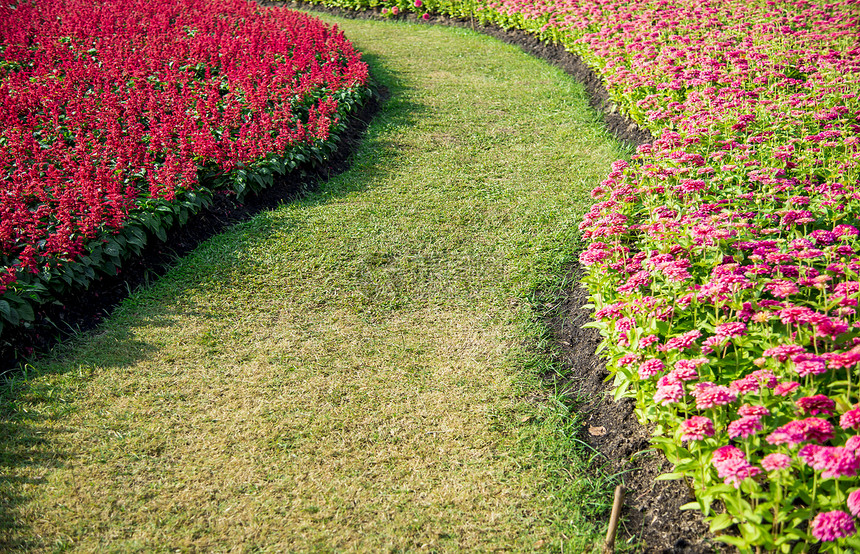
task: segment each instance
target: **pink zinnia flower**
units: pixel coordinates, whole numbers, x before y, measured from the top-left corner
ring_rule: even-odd
[[[731,390],[727,387],[710,383],[700,383],[696,388],[692,395],[696,398],[696,407],[699,409],[706,409],[731,403],[737,399],[737,393]]]
[[[777,386],[778,381],[774,373],[768,370],[755,370],[748,376],[758,381],[761,385],[771,389]]]
[[[840,418],[840,427],[843,429],[856,429],[860,428],[860,405],[855,405],[854,408],[842,414]]]
[[[854,522],[850,514],[839,510],[820,513],[813,519],[811,526],[811,532],[814,537],[822,541],[833,541],[854,535],[856,532]]]
[[[763,406],[745,404],[738,409],[738,415],[745,417],[748,416],[756,416],[761,417],[765,416],[770,415],[769,410]]]
[[[738,437],[745,438],[756,433],[757,431],[762,429],[761,418],[758,416],[746,416],[731,422],[728,426],[728,434],[730,438],[736,438]]]
[[[752,375],[747,375],[746,377],[733,381],[729,384],[729,388],[739,394],[743,394],[751,392],[758,391],[760,387],[759,381]]]
[[[690,348],[701,335],[701,333],[697,330],[692,330],[677,337],[673,337],[666,342],[664,346],[665,351],[674,350],[676,349],[682,351]]]
[[[829,415],[832,415],[835,407],[835,401],[822,394],[811,396],[812,397],[803,397],[797,400],[796,404],[803,414],[808,415],[815,415],[822,413]]]
[[[665,406],[681,400],[685,396],[683,385],[677,381],[673,383],[668,383],[662,386],[658,386],[653,398],[654,402]]]
[[[695,359],[683,359],[679,360],[675,363],[674,367],[679,379],[686,381],[698,378],[697,368],[709,361],[705,358],[697,358]]]
[[[659,359],[650,359],[641,364],[638,369],[638,374],[641,380],[645,380],[657,375],[664,367],[664,363]]]
[[[798,293],[799,291],[798,287],[790,281],[779,279],[775,279],[765,286],[765,289],[775,296],[782,298]]]
[[[822,478],[836,478],[850,476],[855,476],[860,468],[860,459],[855,456],[854,452],[843,447],[820,447],[817,452],[813,455],[811,466],[815,469],[822,472]]]
[[[724,324],[718,325],[715,330],[716,336],[727,339],[732,337],[745,335],[747,327],[743,322],[730,322]]]
[[[681,423],[680,428],[681,433],[680,440],[683,442],[690,440],[702,440],[707,436],[714,436],[714,429],[712,420],[706,417],[700,416],[694,416]]]
[[[652,334],[641,338],[638,344],[640,348],[646,348],[659,341],[659,338],[655,335]]]
[[[788,344],[786,345],[782,345],[768,349],[763,352],[763,357],[775,357],[778,361],[783,362],[795,355],[805,352],[804,348],[795,344]]]
[[[860,436],[852,436],[846,441],[845,448],[854,452],[858,455],[860,455]]]
[[[857,228],[851,225],[844,224],[840,224],[833,228],[833,233],[836,238],[847,238],[858,235],[860,232]]]
[[[809,418],[801,420],[794,420],[778,428],[766,437],[767,442],[774,445],[783,444],[787,444],[794,446],[806,441],[812,441],[820,443],[824,442],[833,438],[834,434],[833,428],[827,421],[817,418]]]
[[[675,382],[682,382],[694,380],[699,377],[698,372],[694,369],[690,368],[690,369],[675,369],[670,372],[667,376],[669,379]]]
[[[860,488],[851,492],[848,496],[847,503],[849,510],[854,517],[860,518]]]
[[[738,448],[732,445],[727,445],[717,448],[712,455],[712,461],[716,466],[729,459],[740,457],[741,458],[745,458],[745,453]]]
[[[764,457],[761,461],[761,466],[767,471],[774,471],[787,468],[791,465],[791,458],[787,455],[780,453],[773,453]]]
[[[724,479],[725,484],[732,484],[735,488],[739,487],[741,481],[761,473],[760,469],[748,463],[745,459],[745,454],[739,449],[733,446],[726,446],[716,449],[712,456],[712,463],[717,470],[719,477]]]
[[[779,383],[774,389],[774,394],[780,396],[786,396],[798,388],[801,385],[797,382],[793,381]]]
[[[817,375],[825,373],[827,370],[826,360],[822,357],[809,353],[804,353],[793,356],[794,368],[798,375],[802,377],[810,375]]]
[[[620,358],[617,362],[619,366],[625,366],[630,364],[640,359],[640,355],[637,353],[631,353],[626,354]]]

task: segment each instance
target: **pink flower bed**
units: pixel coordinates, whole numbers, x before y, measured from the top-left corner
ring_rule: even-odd
[[[141,243],[142,232],[114,239],[129,223],[144,221],[157,233],[165,221],[152,219],[179,203],[194,204],[213,184],[240,192],[256,171],[270,177],[270,172],[287,169],[330,142],[330,133],[342,112],[358,100],[368,77],[367,68],[342,34],[303,14],[280,9],[265,9],[245,0],[147,0],[94,2],[90,0],[41,0],[4,3],[0,8],[0,303],[0,323],[18,320],[13,299],[23,311],[22,297],[46,290],[46,281],[77,275],[62,270],[86,259],[94,242],[111,242],[104,256],[112,269],[121,259],[120,251],[128,242]],[[78,274],[84,286],[89,269]]]
[[[859,545],[849,498],[858,490],[860,407],[858,363],[860,359],[858,196],[860,125],[860,20],[855,1],[822,5],[803,2],[726,3],[606,2],[559,9],[544,24],[544,33],[568,33],[567,42],[594,55],[613,97],[624,111],[660,137],[641,148],[629,163],[619,161],[593,195],[598,200],[580,226],[588,245],[580,260],[589,270],[587,278],[618,394],[635,395],[641,420],[657,424],[656,442],[692,486],[714,532],[735,525],[739,536],[719,537],[740,547],[788,551],[795,545],[821,541],[834,552]]]

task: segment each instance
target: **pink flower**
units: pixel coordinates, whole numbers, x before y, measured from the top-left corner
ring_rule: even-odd
[[[801,420],[794,420],[778,428],[765,438],[767,442],[774,445],[783,444],[787,444],[794,446],[806,441],[812,441],[820,443],[824,442],[833,438],[834,434],[833,428],[827,421],[817,418],[808,418]]]
[[[756,416],[761,417],[765,416],[770,415],[769,410],[763,406],[745,404],[738,409],[738,415],[745,417],[748,416]]]
[[[860,436],[852,436],[846,441],[845,448],[854,452],[858,455],[860,455]]]
[[[798,287],[790,281],[778,279],[774,279],[764,287],[765,289],[775,296],[781,298],[785,298],[791,295],[799,293]]]
[[[738,457],[745,458],[745,453],[738,448],[732,445],[727,445],[717,448],[712,455],[712,462],[716,465],[721,463],[726,460]]]
[[[760,469],[748,463],[745,459],[745,454],[737,448],[731,445],[722,447],[714,451],[712,458],[712,463],[717,470],[719,477],[724,479],[724,483],[728,484],[732,484],[735,488],[739,487],[741,481],[761,473]]]
[[[787,396],[801,385],[797,382],[793,381],[779,383],[774,389],[774,394],[780,396]]]
[[[423,4],[423,1],[421,0],[414,0],[414,5],[416,8],[420,8]]]
[[[856,489],[848,495],[847,503],[849,510],[854,517],[860,518],[860,489]]]
[[[860,232],[857,228],[851,225],[841,224],[834,227],[833,231],[833,235],[837,238],[849,238],[858,235]]]
[[[795,355],[805,352],[804,348],[795,344],[788,344],[786,345],[782,345],[768,349],[763,352],[763,357],[775,357],[778,361],[783,362]]]
[[[774,373],[768,370],[755,370],[748,376],[758,381],[761,385],[771,389],[777,387],[778,381]]]
[[[860,428],[860,405],[855,405],[854,408],[842,414],[840,418],[840,427],[845,430],[850,429],[856,429]]]
[[[772,453],[761,459],[761,466],[767,471],[775,471],[787,468],[791,465],[791,458],[787,455],[779,453]]]
[[[697,368],[709,361],[705,358],[697,358],[695,359],[682,359],[676,362],[674,366],[677,377],[683,381],[695,380],[698,376]]]
[[[733,391],[739,394],[743,394],[751,392],[758,391],[760,387],[759,381],[752,375],[747,375],[746,377],[733,381],[729,384],[729,388]]]
[[[800,448],[798,452],[798,456],[806,465],[813,466],[815,457],[822,448],[820,445],[811,444],[807,444]]]
[[[824,395],[821,394],[809,397],[802,397],[795,402],[796,404],[803,414],[810,415],[815,415],[822,413],[832,415],[835,404],[833,400]]]
[[[715,335],[705,339],[702,344],[702,353],[709,353],[713,351],[714,347],[718,347],[728,340],[728,337]]]
[[[701,335],[701,333],[697,330],[692,330],[677,337],[670,338],[665,344],[664,347],[665,351],[676,350],[676,349],[682,351],[690,348]]]
[[[808,353],[804,353],[793,356],[794,368],[798,375],[802,377],[810,375],[817,375],[825,373],[827,369],[826,361],[823,357]]]
[[[650,359],[641,364],[638,369],[638,374],[641,380],[645,380],[657,375],[664,367],[664,363],[659,359],[653,358],[655,359]]]
[[[654,402],[664,406],[681,400],[685,396],[683,385],[678,382],[673,382],[658,387],[653,398]]]
[[[758,416],[746,416],[731,422],[728,426],[728,434],[730,438],[736,438],[738,437],[745,438],[754,434],[758,431],[762,429],[761,418]]]
[[[638,353],[631,353],[626,354],[620,358],[617,362],[619,366],[625,366],[639,360],[640,356]]]
[[[822,541],[833,541],[851,536],[856,533],[854,522],[850,514],[843,511],[836,510],[834,511],[819,513],[813,520],[811,524],[811,532],[814,537]]]
[[[696,405],[697,409],[707,409],[712,407],[725,405],[735,401],[737,398],[737,393],[724,386],[716,385],[709,383],[700,383],[692,394],[696,399]]]
[[[659,341],[659,338],[655,335],[652,334],[639,339],[639,348],[646,348]]]
[[[734,337],[745,335],[747,327],[743,322],[730,322],[724,324],[718,325],[715,330],[715,335],[726,339]]]
[[[855,476],[860,468],[860,459],[849,449],[842,447],[824,447],[810,444],[805,446],[798,452],[798,456],[808,465],[814,469],[822,472],[822,478],[837,478],[849,476]]]
[[[422,18],[424,21],[428,21],[430,19],[430,15],[428,13],[424,13],[422,16]]]
[[[707,436],[714,436],[714,428],[712,420],[706,417],[700,416],[694,416],[681,423],[680,428],[681,434],[679,439],[683,442],[690,440],[702,440]]]

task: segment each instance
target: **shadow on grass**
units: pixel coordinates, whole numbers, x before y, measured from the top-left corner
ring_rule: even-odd
[[[245,200],[239,215],[218,213],[202,222],[205,233],[179,239],[173,234],[166,242],[156,245],[155,260],[145,257],[132,263],[138,267],[136,280],[127,267],[122,278],[110,283],[97,283],[75,300],[82,315],[77,322],[63,322],[75,333],[43,354],[44,364],[34,357],[28,364],[0,373],[0,551],[26,550],[45,546],[26,532],[29,513],[25,518],[22,508],[46,481],[45,476],[65,465],[79,453],[57,450],[58,436],[77,432],[61,424],[74,409],[77,390],[66,389],[64,384],[46,385],[41,378],[51,376],[51,380],[62,381],[61,376],[81,369],[86,348],[98,348],[99,367],[107,370],[128,367],[156,355],[160,347],[135,339],[133,330],[134,314],[127,323],[115,323],[109,330],[109,344],[98,344],[98,336],[107,333],[97,323],[105,313],[112,313],[121,302],[125,311],[135,314],[134,297],[148,289],[169,270],[183,272],[181,260],[194,249],[202,255],[200,245],[210,237],[239,223],[246,222],[233,250],[223,245],[217,249],[217,260],[205,261],[188,270],[193,274],[180,277],[181,287],[195,282],[204,283],[213,276],[205,271],[197,273],[198,268],[241,269],[240,254],[249,240],[258,240],[274,232],[286,230],[292,223],[267,217],[266,210],[291,202],[301,202],[302,208],[325,204],[341,196],[366,189],[369,176],[385,174],[396,155],[390,143],[381,140],[378,129],[405,128],[427,113],[426,107],[411,101],[397,73],[379,56],[364,53],[363,59],[369,65],[375,86],[370,110],[353,117],[350,128],[344,135],[333,163],[312,174],[302,174],[302,181],[276,184],[277,192]],[[362,166],[362,174],[333,187],[323,182],[351,169],[357,162]],[[177,324],[177,318],[163,312],[147,321],[168,331]],[[73,376],[77,387],[90,379],[88,375]],[[107,308],[97,299],[101,296],[114,299]],[[207,319],[212,314],[198,314]],[[130,291],[138,291],[129,299]],[[176,245],[189,242],[181,248]]]

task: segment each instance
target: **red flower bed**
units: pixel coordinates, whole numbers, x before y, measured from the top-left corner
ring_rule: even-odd
[[[0,223],[0,324],[29,316],[28,302],[58,283],[85,284],[97,268],[114,270],[126,249],[139,249],[146,238],[142,226],[162,235],[164,227],[207,202],[213,186],[241,191],[248,185],[265,185],[272,171],[284,171],[312,156],[323,158],[340,115],[361,99],[368,76],[366,65],[339,31],[303,14],[280,9],[266,9],[242,0],[140,0],[127,2],[82,0],[43,0],[0,5]],[[98,260],[90,257],[95,244]]]

